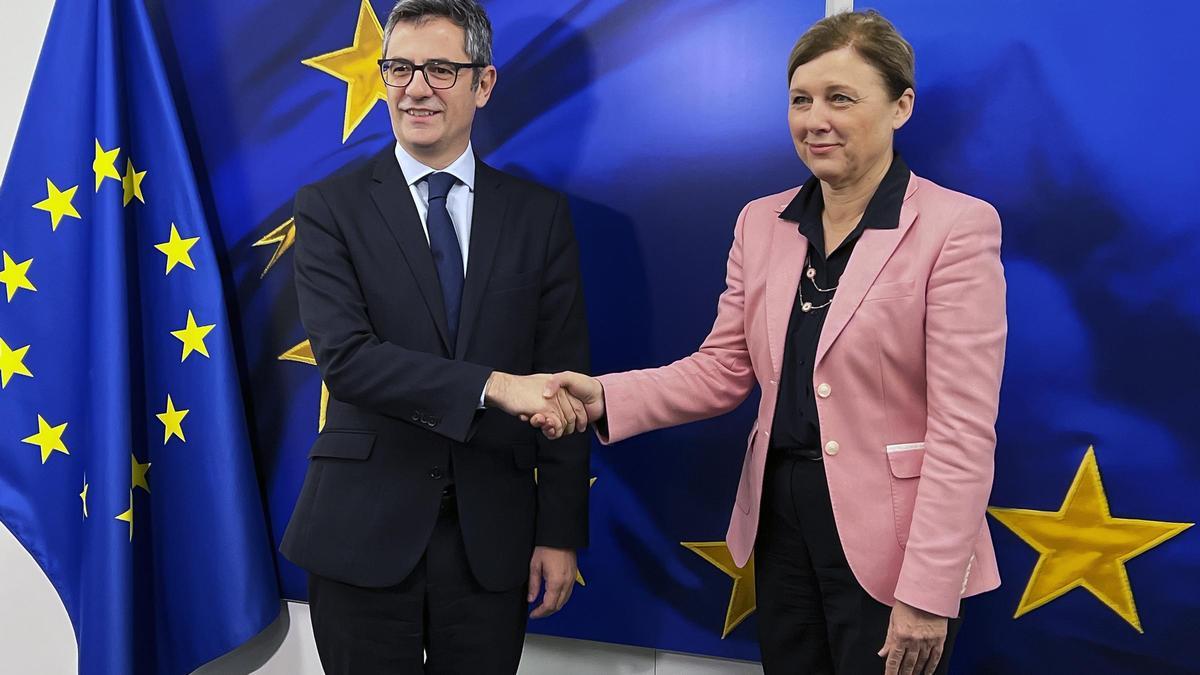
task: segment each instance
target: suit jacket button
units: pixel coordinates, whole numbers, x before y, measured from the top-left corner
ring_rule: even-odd
[[[829,441],[825,446],[825,450],[828,455],[832,456],[837,455],[840,450],[840,446],[838,442],[834,441]]]
[[[826,383],[821,383],[817,388],[816,392],[818,396],[823,399],[828,398],[831,394],[831,386]]]
[[[435,466],[430,470],[429,474],[430,478],[437,480],[443,478],[443,473],[441,469]]]
[[[422,417],[420,413],[418,412],[414,412],[411,417],[411,421],[418,423],[422,421]]]

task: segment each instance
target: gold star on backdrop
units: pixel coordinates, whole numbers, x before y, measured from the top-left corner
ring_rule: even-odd
[[[725,542],[681,542],[681,545],[691,550],[719,569],[734,580],[722,634],[722,640],[756,610],[756,595],[754,573],[754,561],[753,554],[743,569],[736,566]]]
[[[97,138],[95,144],[95,157],[92,166],[95,176],[95,191],[98,192],[105,178],[114,179],[121,182],[122,178],[115,165],[120,149],[119,147],[112,150],[104,150]]]
[[[281,354],[277,360],[301,363],[316,367],[317,363],[309,341],[305,340]],[[321,397],[318,424],[318,432],[324,429],[329,397],[328,387],[322,381]]]
[[[7,299],[10,303],[18,289],[36,291],[35,287],[29,280],[27,275],[30,266],[33,262],[33,258],[17,264],[10,256],[7,251],[3,251],[3,270],[0,270],[0,283],[6,285]]]
[[[206,357],[210,357],[203,339],[214,328],[215,324],[199,325],[198,326],[190,309],[187,318],[187,323],[185,328],[170,333],[183,343],[181,362],[185,361],[188,356],[194,351],[199,353]]]
[[[70,454],[62,439],[64,432],[69,423],[64,423],[57,426],[51,426],[39,413],[38,418],[38,432],[22,440],[22,442],[38,446],[41,451],[41,461],[44,465],[53,452],[60,452],[64,454]]]
[[[64,191],[60,191],[48,177],[46,181],[48,195],[46,199],[34,204],[33,208],[49,212],[52,220],[52,231],[56,231],[63,217],[69,216],[78,219],[82,219],[72,202],[79,186],[74,186]]]
[[[147,480],[146,475],[152,463],[142,463],[138,462],[135,455],[131,453],[132,483],[131,481],[132,488],[142,487],[148,494],[150,490]]]
[[[79,496],[82,502],[83,516],[86,520],[88,516],[87,499],[89,488],[85,474],[83,488]]]
[[[186,409],[182,410],[176,410],[171,397],[168,393],[166,405],[166,410],[162,413],[156,414],[156,416],[164,426],[164,446],[169,441],[172,436],[178,437],[181,441],[186,442],[182,428],[182,421],[190,411]]]
[[[252,246],[257,247],[275,244],[276,248],[270,260],[260,276],[261,279],[295,243],[295,222],[293,217],[289,219],[256,242]]]
[[[125,174],[122,178],[123,194],[123,204],[127,207],[134,198],[145,204],[145,199],[141,189],[141,185],[148,171],[137,172],[131,160],[127,157],[127,169]]]
[[[1125,562],[1177,535],[1193,524],[1186,523],[1120,518],[1112,517],[1093,448],[1089,447],[1059,510],[1054,512],[1007,508],[989,508],[989,513],[1032,547],[1040,554],[1014,616],[1019,617],[1061,596],[1074,588],[1082,586],[1129,623],[1139,632],[1143,631],[1136,608]]]
[[[166,273],[168,276],[177,264],[182,264],[192,270],[196,269],[190,256],[190,249],[199,241],[200,237],[181,238],[175,224],[172,222],[168,241],[158,244],[154,247],[166,256]]]
[[[24,358],[30,347],[29,345],[14,350],[0,337],[0,388],[6,388],[13,375],[20,375],[32,378],[32,374],[23,362]]]
[[[132,542],[134,509],[133,508],[133,494],[131,489],[129,493],[130,497],[129,504],[129,509],[114,518],[121,521],[127,522],[129,527],[129,540]]]
[[[345,82],[347,87],[342,142],[346,141],[353,131],[365,118],[378,101],[387,99],[377,60],[382,57],[383,41],[383,29],[368,0],[361,0],[352,46],[304,60],[303,64],[324,72]]]

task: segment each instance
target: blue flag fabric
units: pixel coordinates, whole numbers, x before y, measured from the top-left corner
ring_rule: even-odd
[[[143,3],[135,0],[60,0],[55,8],[0,194],[0,246],[3,250],[0,309],[0,424],[4,456],[0,466],[0,518],[40,564],[64,603],[79,643],[79,673],[186,673],[233,648],[265,627],[279,612],[277,582],[251,452],[214,242],[208,229],[170,91]]]

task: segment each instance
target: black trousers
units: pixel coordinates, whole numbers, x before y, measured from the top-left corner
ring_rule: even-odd
[[[765,675],[869,675],[883,672],[885,660],[877,655],[886,638],[891,608],[875,600],[859,585],[846,561],[833,516],[823,462],[772,452],[768,462],[755,555],[756,592],[760,647]],[[935,673],[946,674],[952,649],[962,618],[950,620],[943,656]]]
[[[396,675],[425,674],[448,675],[511,675],[517,671],[523,646],[528,607],[523,586],[499,593],[485,590],[477,582],[468,566],[453,494],[444,495],[441,513],[424,556],[410,575],[398,585],[385,588],[362,588],[309,574],[310,609],[317,648],[326,675]]]

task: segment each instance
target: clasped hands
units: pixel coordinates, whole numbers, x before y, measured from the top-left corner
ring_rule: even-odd
[[[518,376],[496,371],[486,385],[485,401],[488,406],[498,408],[538,428],[549,439],[556,439],[568,434],[581,432],[604,416],[605,412],[603,389],[599,380],[578,373],[566,372],[551,375],[545,374]]]

